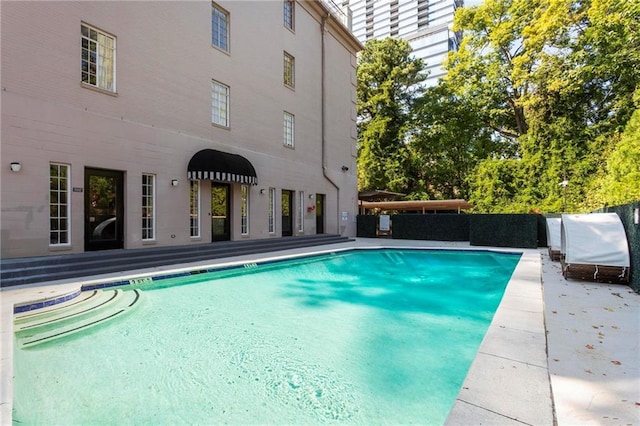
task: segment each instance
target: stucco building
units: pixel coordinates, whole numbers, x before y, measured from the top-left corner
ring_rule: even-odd
[[[320,1],[118,2],[89,1],[45,2],[11,2],[1,4],[1,241],[2,257],[34,256],[116,248],[179,245],[321,233],[355,235],[357,207],[356,156],[356,54],[363,46]]]

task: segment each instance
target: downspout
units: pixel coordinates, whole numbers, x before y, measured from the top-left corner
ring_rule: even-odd
[[[337,196],[336,209],[336,224],[338,233],[343,234],[340,230],[340,188],[331,178],[327,173],[326,144],[326,92],[325,88],[326,82],[326,59],[325,46],[326,22],[330,15],[330,12],[328,12],[322,19],[321,30],[322,34],[321,41],[321,145],[322,149],[321,153],[322,157],[322,168],[324,178],[328,181],[335,187]]]

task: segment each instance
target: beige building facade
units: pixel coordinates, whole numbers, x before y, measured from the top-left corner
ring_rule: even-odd
[[[71,253],[95,250],[212,243],[222,240],[258,239],[324,233],[355,236],[357,207],[356,153],[356,54],[363,46],[320,1],[179,1],[127,2],[88,1],[50,2],[10,2],[1,4],[1,254],[3,258]]]

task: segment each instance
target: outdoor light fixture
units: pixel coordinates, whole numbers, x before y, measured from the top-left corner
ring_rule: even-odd
[[[349,167],[344,165],[343,165],[341,169],[342,169],[343,172],[347,172],[349,169]]]
[[[263,188],[261,189],[260,190],[260,194],[265,194],[265,189]]]
[[[179,182],[177,179],[172,179],[171,181],[171,185],[175,187],[178,186]]]
[[[313,194],[309,194],[309,199],[313,199],[314,195]]]
[[[21,170],[21,166],[22,167],[20,162],[11,162],[10,166],[12,172],[18,172]]]

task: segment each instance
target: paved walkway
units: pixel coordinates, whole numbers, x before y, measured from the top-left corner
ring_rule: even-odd
[[[640,296],[631,290],[629,286],[565,280],[562,276],[559,262],[551,262],[545,252],[542,257],[543,282],[548,348],[548,363],[558,425],[640,425]]]

